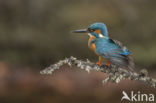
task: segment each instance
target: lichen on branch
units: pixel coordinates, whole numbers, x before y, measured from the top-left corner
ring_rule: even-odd
[[[114,66],[112,66],[109,68],[105,66],[100,67],[94,63],[90,62],[89,60],[85,61],[79,60],[78,59],[74,57],[69,57],[71,58],[65,58],[64,60],[60,60],[60,61],[54,64],[53,64],[41,71],[39,72],[42,74],[52,74],[55,70],[60,69],[60,67],[66,64],[68,64],[70,66],[75,65],[75,66],[88,72],[89,74],[90,70],[102,71],[101,72],[108,74],[108,77],[103,80],[102,83],[104,84],[108,82],[118,83],[122,80],[127,79],[132,80],[136,80],[144,82],[150,85],[150,86],[155,88],[156,86],[156,79],[149,77],[148,78],[148,73],[146,69],[142,69],[139,73],[127,71],[129,70],[122,68],[117,68]]]

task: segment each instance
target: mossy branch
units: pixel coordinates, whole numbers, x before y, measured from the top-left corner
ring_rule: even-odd
[[[58,69],[65,64],[68,64],[70,66],[74,65],[81,69],[86,70],[88,72],[90,72],[90,70],[94,70],[103,72],[109,75],[108,76],[108,77],[103,80],[102,83],[104,83],[104,84],[108,82],[118,83],[122,80],[124,79],[135,80],[141,81],[146,83],[150,85],[150,86],[155,88],[156,86],[156,79],[154,79],[150,77],[148,77],[148,73],[146,69],[143,69],[139,72],[141,73],[131,72],[125,69],[121,68],[115,68],[115,66],[111,66],[111,68],[101,67],[100,67],[94,63],[90,62],[89,60],[85,61],[79,60],[78,59],[74,57],[69,57],[71,58],[67,58],[56,63],[51,65],[51,66],[46,68],[39,73],[44,74],[51,74],[57,69]]]

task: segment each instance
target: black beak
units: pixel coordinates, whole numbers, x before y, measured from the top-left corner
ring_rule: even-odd
[[[71,32],[75,33],[88,33],[90,32],[86,29],[82,29],[73,31]]]

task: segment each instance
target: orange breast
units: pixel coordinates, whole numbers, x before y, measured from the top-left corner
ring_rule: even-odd
[[[95,53],[96,53],[95,50],[95,44],[93,42],[90,46],[90,42],[94,39],[96,38],[93,36],[91,36],[88,41],[88,47]]]

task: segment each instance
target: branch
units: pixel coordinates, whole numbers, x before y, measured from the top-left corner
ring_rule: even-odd
[[[89,60],[85,61],[78,60],[74,57],[69,57],[71,58],[67,58],[63,60],[61,60],[58,62],[54,64],[49,67],[48,67],[43,70],[39,72],[42,74],[51,74],[57,69],[61,69],[59,68],[65,64],[68,64],[70,66],[74,65],[81,69],[86,70],[88,72],[90,72],[90,70],[94,70],[103,72],[104,73],[108,74],[108,77],[101,82],[104,84],[108,82],[118,83],[122,80],[126,79],[126,78],[130,80],[136,80],[144,82],[150,85],[150,86],[155,88],[156,86],[156,79],[154,79],[150,77],[146,76],[148,75],[148,73],[146,69],[143,69],[139,72],[141,73],[131,72],[125,69],[119,68],[115,68],[117,67],[113,66],[110,68],[105,67],[107,66],[103,67],[105,66],[100,67],[94,63],[90,62]]]

